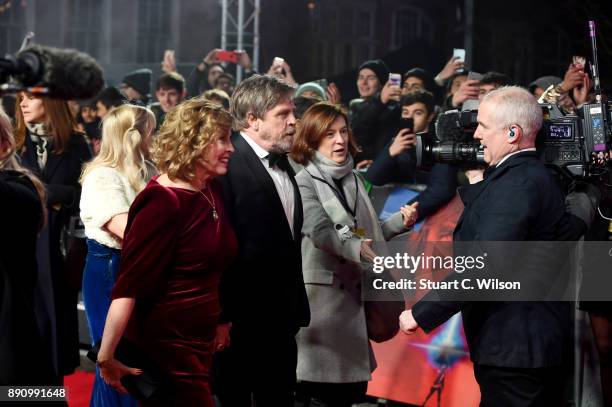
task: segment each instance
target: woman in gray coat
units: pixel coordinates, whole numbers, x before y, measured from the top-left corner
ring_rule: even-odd
[[[302,382],[302,390],[308,405],[337,406],[349,406],[364,398],[375,362],[368,338],[364,308],[361,298],[361,275],[376,255],[371,247],[372,241],[381,242],[409,229],[416,218],[416,205],[404,207],[384,223],[380,224],[359,175],[354,169],[353,156],[358,150],[349,128],[346,113],[338,106],[323,102],[311,106],[303,116],[291,155],[292,159],[305,166],[296,177],[303,203],[304,217],[302,246],[303,274],[311,310],[311,322],[308,328],[301,329],[297,337],[298,353],[297,379]]]

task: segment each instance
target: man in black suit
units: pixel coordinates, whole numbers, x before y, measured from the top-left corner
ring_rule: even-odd
[[[235,121],[234,128],[240,132],[232,136],[235,152],[229,162],[228,174],[222,178],[225,208],[229,212],[239,243],[239,253],[234,265],[223,275],[220,287],[222,318],[232,323],[230,347],[219,364],[219,382],[216,390],[224,406],[251,406],[252,397],[259,406],[293,406],[297,357],[295,336],[301,326],[308,326],[310,315],[301,268],[301,230],[303,217],[300,194],[286,156],[292,146],[295,132],[294,106],[292,100],[294,89],[282,80],[266,75],[255,75],[243,81],[232,95],[230,109]]]
[[[535,137],[542,123],[542,112],[535,99],[524,89],[517,87],[504,87],[489,93],[482,101],[478,114],[478,127],[474,135],[484,148],[484,157],[489,166],[482,181],[459,190],[465,209],[454,232],[454,241],[550,241],[574,239],[587,228],[583,221],[566,213],[563,195],[535,152]],[[426,297],[400,316],[400,326],[404,332],[411,333],[420,327],[428,333],[460,310],[463,315],[464,328],[481,393],[481,406],[562,406],[564,380],[566,372],[562,367],[569,353],[567,348],[570,331],[570,304],[554,302],[500,302],[432,301],[440,293],[430,292]],[[526,260],[523,272],[545,285],[554,280],[555,270],[535,256]]]

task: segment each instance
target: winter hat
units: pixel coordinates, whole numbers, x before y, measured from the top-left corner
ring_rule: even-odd
[[[389,70],[387,66],[383,60],[379,59],[374,60],[369,60],[363,63],[359,66],[358,71],[359,73],[363,69],[369,69],[373,71],[376,75],[382,87],[388,80],[389,74]]]
[[[142,68],[129,73],[123,78],[122,83],[133,88],[137,91],[142,95],[146,97],[150,94],[151,85],[152,71],[147,68]]]
[[[301,96],[304,92],[310,91],[315,93],[323,100],[327,100],[326,92],[325,91],[322,86],[314,82],[308,82],[303,84],[298,87],[295,93],[295,97]]]
[[[529,91],[532,92],[537,88],[539,87],[543,89],[544,90],[548,89],[551,85],[556,85],[562,82],[562,79],[558,77],[554,76],[544,76],[537,79],[530,84],[529,85]]]
[[[420,79],[424,82],[426,86],[431,82],[431,77],[429,73],[425,70],[421,68],[417,67],[416,67],[409,70],[404,73],[403,78],[404,82],[408,77],[415,77]]]

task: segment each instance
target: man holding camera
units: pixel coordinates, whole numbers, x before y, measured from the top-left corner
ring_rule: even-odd
[[[582,212],[581,220],[565,212],[564,198],[556,183],[539,159],[535,149],[536,135],[542,124],[542,112],[534,97],[522,88],[511,86],[492,91],[483,97],[478,114],[478,127],[474,135],[484,148],[484,157],[489,167],[485,172],[483,181],[461,188],[459,192],[465,208],[454,232],[454,241],[542,241],[575,240],[586,228],[592,213]],[[570,331],[569,304],[549,302],[494,302],[432,301],[437,292],[430,292],[426,297],[400,316],[400,327],[406,333],[413,333],[420,327],[428,333],[461,310],[463,316],[464,328],[477,381],[481,391],[481,406],[562,406],[564,393],[558,389],[564,385],[566,371],[564,365]],[[529,259],[524,271],[544,281],[551,270],[538,267],[536,259]]]
[[[403,95],[400,102],[403,127],[376,158],[366,173],[366,179],[374,185],[380,186],[390,183],[420,183],[427,184],[427,188],[418,197],[419,204],[418,217],[419,221],[431,215],[451,200],[456,195],[458,166],[442,163],[435,163],[432,167],[425,170],[417,168],[416,157],[413,149],[416,143],[417,134],[427,132],[435,115],[435,104],[433,94],[424,90],[416,90]]]

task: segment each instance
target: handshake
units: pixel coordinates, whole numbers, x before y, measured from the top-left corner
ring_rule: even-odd
[[[414,333],[418,330],[419,326],[413,316],[411,308],[410,310],[406,310],[401,313],[399,317],[399,326],[401,331],[409,335]]]

